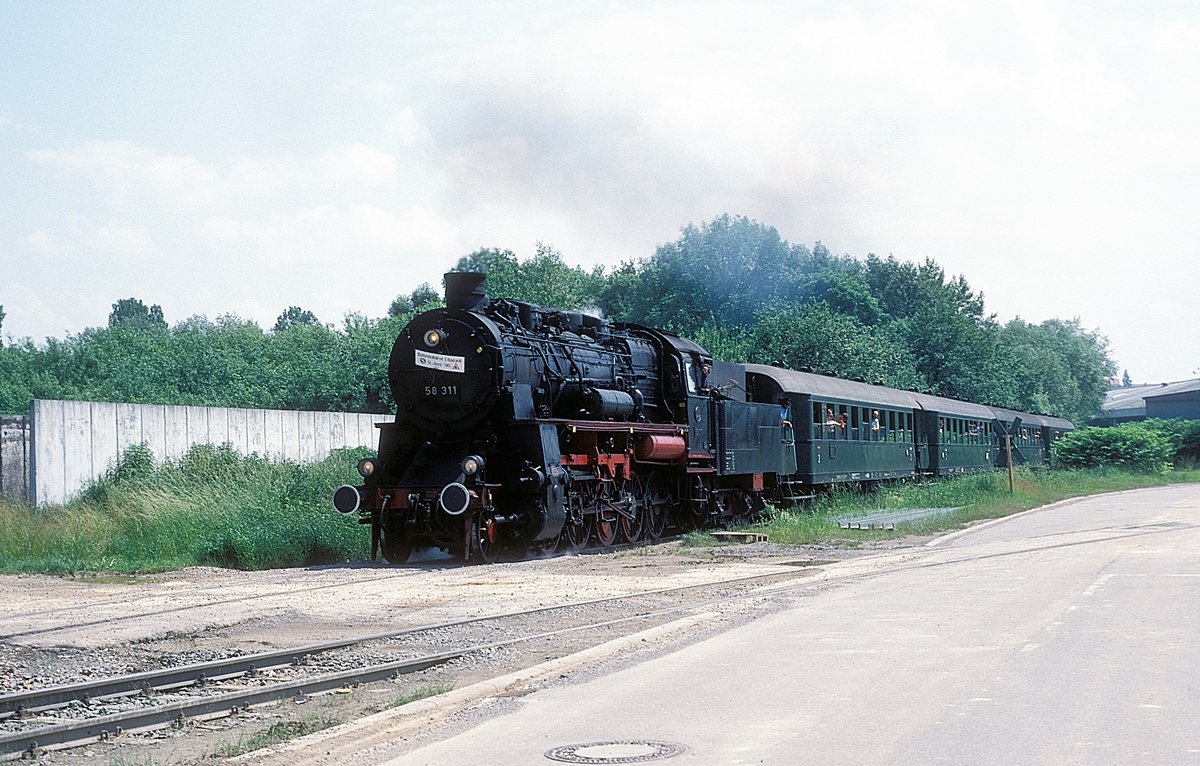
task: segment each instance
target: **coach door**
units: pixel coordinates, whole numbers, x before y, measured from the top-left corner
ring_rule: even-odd
[[[926,473],[936,475],[938,467],[938,451],[939,447],[938,430],[939,417],[937,412],[916,409],[913,413],[914,417],[914,435],[916,454],[915,472],[919,474]]]

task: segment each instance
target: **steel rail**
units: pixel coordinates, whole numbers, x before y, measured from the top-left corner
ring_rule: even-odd
[[[805,582],[788,584],[768,590],[722,597],[697,603],[678,605],[627,616],[497,641],[409,660],[391,662],[345,671],[188,701],[173,702],[162,706],[63,723],[24,732],[0,736],[0,752],[12,757],[20,754],[35,757],[45,748],[78,746],[97,739],[102,741],[123,733],[154,728],[192,718],[215,718],[236,714],[247,706],[368,682],[419,671],[466,655],[586,630],[608,627],[637,620],[643,620],[755,598],[767,598],[807,587],[814,584]],[[771,575],[755,575],[707,584],[720,585],[767,577]],[[635,596],[656,595],[682,589],[678,587],[635,594]],[[582,603],[586,604],[615,600],[611,597]],[[537,609],[513,614],[524,615],[547,610]],[[463,620],[452,624],[462,624],[476,620]]]
[[[419,671],[461,656],[466,652],[448,652],[410,660],[393,662],[246,690],[159,705],[147,708],[79,720],[0,736],[0,753],[12,757],[19,755],[37,757],[43,749],[78,745],[97,740],[102,741],[129,731],[150,729],[192,718],[215,718],[236,714],[247,706],[344,687],[348,684],[368,682]]]
[[[225,680],[262,670],[290,665],[314,655],[349,647],[411,634],[517,617],[683,591],[737,584],[753,580],[783,577],[796,578],[804,576],[808,572],[791,569],[781,571],[631,593],[442,622],[408,627],[349,638],[245,655],[200,663],[59,686],[0,695],[0,721],[63,706],[78,700],[110,699],[153,691],[166,691],[213,680]]]

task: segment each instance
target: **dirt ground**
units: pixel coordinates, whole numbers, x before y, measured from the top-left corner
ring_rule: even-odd
[[[373,562],[260,572],[199,568],[155,575],[71,578],[39,576],[0,576],[0,694],[268,650],[339,639],[406,627],[757,574],[819,568],[827,562],[876,556],[924,543],[927,539],[914,537],[851,549],[827,546],[783,547],[767,543],[684,550],[677,541],[633,549],[479,566],[435,556],[399,568]],[[43,763],[175,764],[213,762],[261,742],[260,733],[273,726],[295,732],[349,720],[394,705],[398,697],[436,688],[456,688],[547,660],[537,646],[497,652],[348,692],[257,708],[242,716],[148,735],[124,736],[113,743],[46,754]],[[599,635],[578,639],[579,648],[609,637]]]

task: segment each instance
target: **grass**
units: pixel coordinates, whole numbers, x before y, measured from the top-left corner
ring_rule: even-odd
[[[158,466],[145,454],[130,450],[108,477],[90,486],[81,497],[64,506],[38,508],[0,503],[0,573],[32,572],[57,574],[154,572],[199,565],[244,569],[262,569],[361,560],[369,555],[369,537],[355,519],[334,512],[330,498],[335,487],[360,481],[354,468],[364,450],[339,450],[322,462],[312,464],[272,463],[257,457],[242,457],[228,447],[195,446],[182,460]]]
[[[261,731],[245,736],[239,736],[237,740],[223,744],[214,755],[218,758],[231,758],[339,725],[344,721],[339,717],[320,714],[316,714],[303,718],[282,720]],[[393,708],[450,691],[454,687],[447,685],[433,685],[419,688],[412,692],[396,696],[385,705],[385,709]]]
[[[178,461],[157,466],[147,451],[131,448],[106,478],[94,484],[68,505],[37,509],[0,502],[0,573],[41,573],[81,575],[119,583],[123,576],[202,565],[253,570],[363,560],[369,555],[369,534],[352,518],[334,512],[330,494],[339,484],[359,482],[354,467],[366,450],[342,450],[316,464],[272,463],[257,457],[242,457],[229,448],[200,445]],[[871,495],[839,488],[819,498],[806,508],[769,511],[767,520],[756,528],[782,544],[835,543],[854,546],[864,541],[953,529],[973,520],[998,517],[1070,497],[1163,484],[1200,481],[1200,471],[1193,468],[1160,474],[1140,474],[1108,469],[1076,471],[1017,471],[1017,492],[1009,494],[1005,473],[978,474],[947,480],[890,485]],[[907,525],[897,532],[840,530],[835,518],[879,509],[961,507],[958,512]],[[710,534],[687,533],[684,547],[701,548],[719,544]]]
[[[247,736],[241,736],[236,741],[227,743],[217,751],[216,758],[231,758],[339,725],[343,722],[340,718],[315,715],[306,718],[278,721],[268,728]]]
[[[1194,469],[1178,470],[1162,474],[1146,474],[1108,469],[1093,469],[1080,471],[1020,470],[1015,473],[1015,492],[1009,493],[1007,474],[1000,472],[972,475],[942,480],[889,485],[872,494],[839,487],[819,497],[805,508],[769,509],[765,520],[752,528],[756,531],[767,533],[772,542],[788,545],[827,543],[854,546],[866,541],[896,538],[912,534],[930,534],[959,528],[972,521],[1001,517],[1068,498],[1177,483],[1200,482],[1200,471]],[[836,519],[889,509],[950,507],[960,510],[907,524],[896,530],[846,530],[838,527]],[[684,547],[701,548],[720,544],[711,536],[704,533],[688,533],[683,540]]]
[[[446,685],[433,685],[419,688],[412,692],[396,696],[385,705],[386,709],[394,708],[451,691],[454,686]]]

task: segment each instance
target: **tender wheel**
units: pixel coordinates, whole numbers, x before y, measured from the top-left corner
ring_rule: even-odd
[[[411,538],[395,527],[390,527],[382,524],[379,529],[379,541],[382,554],[385,560],[392,564],[403,564],[410,558],[413,548]]]
[[[481,563],[490,564],[494,563],[498,560],[502,548],[501,541],[501,532],[489,516],[480,514],[471,521],[471,531],[472,557]]]

